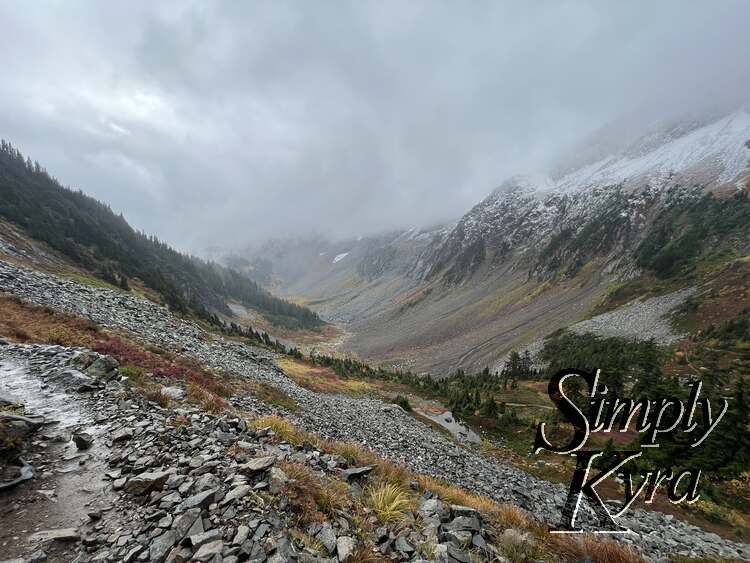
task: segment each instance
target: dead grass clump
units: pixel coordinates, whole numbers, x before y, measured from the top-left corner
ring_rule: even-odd
[[[499,527],[508,527],[530,529],[537,532],[540,530],[540,524],[532,520],[525,512],[514,506],[506,504],[498,504],[487,513],[492,516],[492,520],[495,525]]]
[[[188,426],[190,423],[189,419],[184,415],[178,415],[174,418],[170,422],[171,425],[176,428],[181,427]]]
[[[323,545],[320,541],[299,529],[293,528],[290,532],[291,537],[298,547],[309,549],[320,554],[325,553],[325,549]]]
[[[306,432],[298,428],[286,419],[277,415],[265,415],[252,420],[251,425],[257,429],[270,428],[279,439],[295,445],[300,445],[306,441],[310,441],[310,435]]]
[[[98,326],[90,321],[73,315],[56,312],[49,308],[30,304],[13,295],[0,294],[0,309],[3,313],[0,317],[0,334],[4,334],[21,342],[34,342],[49,343],[70,346],[82,346],[91,347],[95,341],[99,332]]]
[[[527,514],[515,506],[504,504],[500,504],[486,497],[470,492],[439,479],[424,475],[417,475],[416,478],[422,490],[429,490],[435,493],[444,501],[454,504],[472,507],[484,514],[493,525],[501,529],[510,527],[535,530],[538,526]]]
[[[406,466],[392,462],[388,460],[381,460],[376,464],[375,475],[379,481],[396,485],[408,486],[409,483],[414,480],[414,475]]]
[[[186,397],[188,401],[199,406],[206,411],[215,414],[219,414],[228,409],[228,405],[225,400],[208,390],[194,383],[188,383]]]
[[[290,480],[285,484],[283,492],[296,519],[298,525],[305,526],[314,522],[321,522],[325,519],[318,509],[315,500],[315,494],[321,488],[317,476],[308,468],[301,464],[278,464]]]
[[[321,445],[326,453],[337,455],[343,458],[351,465],[375,465],[382,460],[373,452],[360,444],[349,442],[345,442],[327,441]]]
[[[368,465],[375,467],[374,475],[381,481],[398,485],[405,485],[415,478],[413,473],[404,466],[383,458],[373,451],[357,443],[332,441],[318,441],[317,445],[326,453],[338,455],[346,460],[348,464],[361,466]]]
[[[510,561],[510,563],[525,563],[531,561],[537,561],[544,558],[546,552],[544,543],[540,541],[536,541],[533,537],[527,537],[524,533],[520,533],[507,537],[502,535],[501,540],[497,546],[502,552],[505,560]],[[554,553],[554,559],[559,562],[559,555]]]
[[[348,504],[349,492],[348,486],[342,481],[325,477],[322,482],[322,486],[319,492],[315,497],[316,503],[319,510],[325,514],[333,516],[336,510],[340,510]]]
[[[413,510],[416,505],[416,499],[411,495],[401,486],[390,483],[380,483],[382,484],[368,487],[364,498],[365,505],[373,510],[381,523],[384,523],[402,520],[408,511]]]
[[[289,480],[285,486],[285,495],[289,500],[289,504],[301,525],[306,525],[316,521],[323,521],[323,515],[333,517],[336,511],[346,508],[349,504],[348,487],[342,482],[317,473],[307,466],[295,463],[283,463],[278,466],[285,472]]]
[[[136,389],[149,401],[159,404],[163,408],[169,408],[172,402],[170,398],[163,393],[161,386],[157,385],[148,385]]]
[[[551,534],[548,541],[549,545],[562,560],[571,562],[589,558],[596,562],[617,563],[644,563],[644,559],[632,548],[620,542],[595,536],[591,534],[575,535],[577,536]]]
[[[372,545],[362,545],[356,551],[351,559],[352,563],[385,563],[391,560],[380,554]]]

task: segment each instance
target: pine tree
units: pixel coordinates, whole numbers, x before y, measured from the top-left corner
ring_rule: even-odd
[[[529,378],[531,377],[533,362],[531,355],[527,348],[524,352],[521,362],[522,366],[522,376],[525,378]]]
[[[494,399],[491,395],[488,395],[482,403],[480,409],[480,414],[485,417],[490,418],[496,418],[498,414],[497,405]]]
[[[750,382],[746,377],[741,377],[735,382],[727,413],[720,424],[720,430],[711,434],[704,443],[702,451],[697,452],[698,461],[697,465],[701,467],[709,467],[715,470],[722,478],[729,479],[735,478],[745,471],[750,464],[750,388]]]

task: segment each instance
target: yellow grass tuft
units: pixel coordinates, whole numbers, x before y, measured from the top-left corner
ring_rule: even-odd
[[[400,486],[389,483],[383,483],[377,486],[367,487],[365,498],[365,504],[374,511],[378,519],[382,523],[402,520],[406,513],[414,508],[415,504],[415,499],[405,489]]]
[[[305,525],[315,521],[322,520],[321,514],[330,517],[334,516],[336,511],[346,508],[349,502],[349,493],[347,485],[341,481],[319,474],[307,466],[295,463],[288,462],[279,464],[280,469],[284,471],[289,479],[285,487],[285,495],[289,500],[290,506],[296,515],[299,523]]]
[[[414,480],[414,475],[406,466],[392,462],[388,460],[381,459],[375,464],[376,466],[374,473],[380,482],[406,486],[412,481]]]
[[[327,443],[329,453],[343,457],[349,464],[357,464],[365,462],[370,452],[360,445],[355,443],[347,442],[338,442],[332,441]]]
[[[252,420],[251,424],[255,429],[269,428],[278,436],[280,440],[288,442],[295,445],[300,445],[309,439],[309,434],[298,428],[286,419],[278,415],[265,415]]]

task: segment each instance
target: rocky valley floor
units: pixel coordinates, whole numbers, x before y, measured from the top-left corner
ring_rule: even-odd
[[[194,409],[173,412],[125,394],[118,376],[112,375],[106,385],[97,382],[80,397],[80,415],[68,423],[85,429],[93,443],[81,453],[42,435],[32,453],[53,469],[40,471],[34,480],[2,494],[3,554],[27,558],[49,538],[33,535],[48,528],[72,541],[56,560],[143,561],[180,561],[291,560],[318,556],[315,549],[301,550],[286,519],[287,506],[263,497],[282,490],[288,475],[271,463],[263,469],[244,468],[260,459],[289,460],[339,478],[344,461],[328,457],[318,449],[279,443],[260,431],[247,428],[243,418],[219,417]],[[124,293],[92,287],[0,262],[0,290],[34,303],[87,318],[101,325],[126,332],[139,340],[198,360],[208,367],[279,388],[300,407],[292,412],[264,404],[256,396],[244,395],[230,398],[235,408],[258,416],[277,410],[317,436],[362,444],[415,472],[435,476],[501,502],[524,508],[542,521],[554,524],[559,519],[566,492],[563,487],[539,480],[518,469],[492,461],[476,451],[462,447],[393,406],[376,400],[317,394],[295,384],[276,366],[273,353],[209,334],[196,325],[173,316],[166,309]],[[484,550],[491,533],[472,521],[469,529],[457,518],[482,519],[459,508],[436,507],[427,494],[418,505],[437,528],[425,536],[424,527],[405,538],[388,529],[375,533],[374,550],[391,541],[386,551],[397,558],[460,561],[468,552],[483,560],[502,556]],[[750,548],[657,512],[633,511],[620,521],[636,533],[620,538],[653,559],[673,554],[750,559]],[[83,350],[8,345],[0,347],[0,356],[6,375],[19,370],[43,381],[51,393],[71,385],[69,376],[59,376],[60,369],[76,363]],[[321,553],[348,562],[364,544],[353,531],[357,524],[341,517],[304,530]],[[92,471],[88,486],[83,486],[65,527],[50,505],[69,485],[64,470],[79,463],[84,476]],[[50,523],[21,517],[37,502]],[[437,551],[418,550],[417,544],[431,542]],[[30,486],[35,490],[56,490],[55,494],[21,492]],[[169,424],[178,415],[182,424]],[[223,455],[230,447],[234,456]]]

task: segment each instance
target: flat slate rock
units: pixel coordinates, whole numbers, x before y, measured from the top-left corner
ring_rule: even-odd
[[[271,455],[252,459],[248,462],[239,466],[238,468],[241,472],[254,474],[262,472],[268,469],[276,463],[276,456]]]
[[[217,540],[203,545],[193,557],[193,561],[212,561],[216,555],[221,555],[223,548],[223,540]]]
[[[374,466],[363,466],[361,467],[356,467],[348,469],[342,471],[341,475],[342,479],[348,481],[352,479],[359,478],[367,475],[374,470]]]
[[[63,528],[59,529],[53,529],[36,532],[29,537],[29,542],[46,541],[77,541],[80,537],[80,536],[76,528]]]
[[[145,472],[129,479],[124,486],[125,491],[132,494],[145,494],[151,491],[161,489],[168,478],[171,472],[161,471],[163,472]]]

